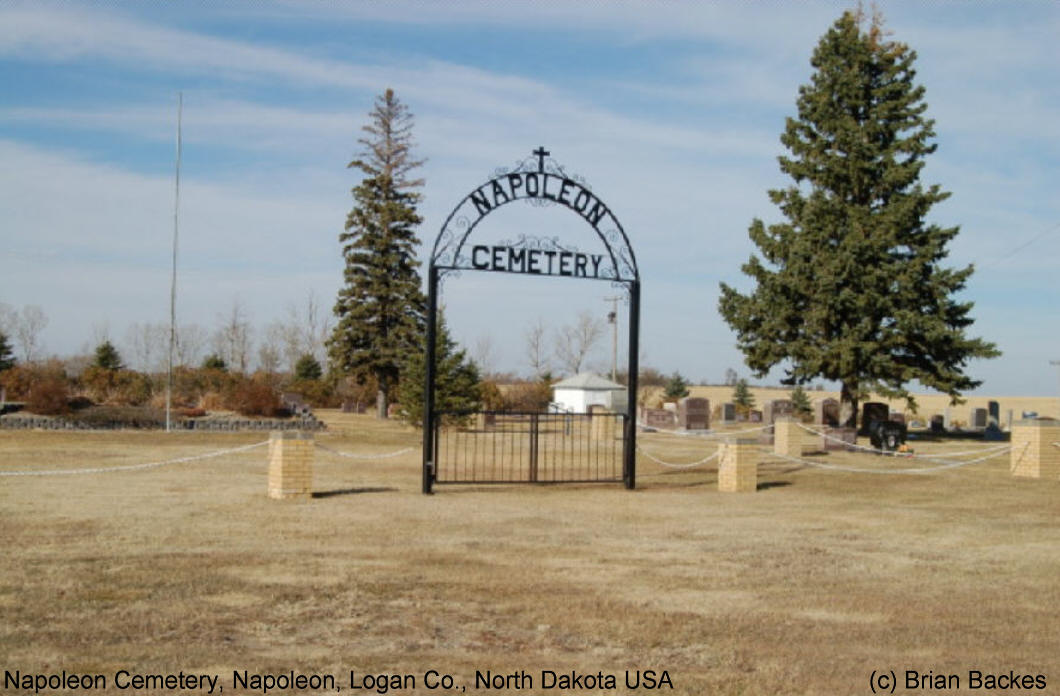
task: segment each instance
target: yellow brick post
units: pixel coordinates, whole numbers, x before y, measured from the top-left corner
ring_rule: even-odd
[[[276,499],[298,498],[309,499],[312,494],[312,478],[314,454],[314,438],[312,433],[297,431],[271,431],[268,450],[269,465],[268,476],[268,497]]]
[[[801,427],[799,423],[789,418],[780,418],[774,422],[774,454],[791,457],[801,457],[806,453],[817,449],[817,436]]]
[[[740,438],[721,443],[719,447],[719,461],[718,490],[722,492],[753,492],[757,490],[757,440],[752,438]]]
[[[1060,447],[1054,443],[1060,443],[1060,421],[1050,420],[1024,419],[1013,424],[1011,432],[1011,442],[1010,465],[1011,473],[1015,476],[1056,480],[1060,479]]]

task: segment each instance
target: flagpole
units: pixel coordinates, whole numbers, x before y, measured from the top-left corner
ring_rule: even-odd
[[[180,189],[180,174],[182,154],[182,92],[178,92],[178,103],[176,149],[175,184],[175,196],[173,220],[172,266],[170,296],[170,326],[166,396],[166,432],[171,431],[171,418],[173,379],[173,357],[176,337],[175,320],[176,280],[178,241]]]

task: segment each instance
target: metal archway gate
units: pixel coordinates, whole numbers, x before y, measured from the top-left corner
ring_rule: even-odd
[[[429,495],[435,484],[579,482],[622,481],[627,489],[635,488],[635,417],[638,366],[640,281],[635,257],[624,229],[611,210],[582,179],[568,175],[542,146],[510,170],[502,170],[466,195],[446,219],[435,241],[429,264],[426,366],[424,400],[422,488]],[[494,272],[604,280],[624,289],[629,303],[627,413],[441,413],[435,409],[436,344],[440,281],[446,274],[465,271]],[[475,244],[471,238],[479,222],[498,208],[519,200],[567,208],[590,225],[600,242],[598,249],[580,250],[556,238],[521,236],[515,241],[489,245]]]

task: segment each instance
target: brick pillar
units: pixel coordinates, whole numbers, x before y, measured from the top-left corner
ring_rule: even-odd
[[[789,418],[780,418],[774,424],[774,454],[792,457],[801,457],[806,452],[816,448],[816,436],[804,429],[795,421]]]
[[[721,443],[719,447],[719,461],[718,490],[724,492],[753,492],[757,490],[757,454],[758,441],[753,438],[741,438]]]
[[[268,450],[269,463],[268,482],[268,497],[278,499],[297,498],[310,499],[312,492],[312,476],[314,453],[314,439],[312,433],[297,431],[271,431]]]
[[[1060,421],[1050,420],[1024,419],[1013,424],[1011,434],[1010,468],[1014,476],[1049,479],[1054,480],[1060,479],[1060,448],[1053,443],[1060,443]]]

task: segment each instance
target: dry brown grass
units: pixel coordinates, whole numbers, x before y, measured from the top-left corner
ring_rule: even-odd
[[[576,486],[443,487],[431,498],[420,495],[419,450],[394,459],[356,462],[318,451],[314,500],[295,504],[266,499],[265,448],[217,458],[125,473],[0,479],[0,661],[7,670],[54,672],[216,672],[231,694],[231,670],[357,673],[448,671],[471,690],[475,670],[601,670],[621,675],[627,669],[668,669],[677,694],[865,694],[872,670],[1021,671],[1046,674],[1052,690],[1060,677],[1060,626],[1053,611],[1060,601],[1060,537],[1056,533],[1060,482],[1010,478],[1007,457],[935,474],[875,476],[819,470],[762,458],[758,494],[720,494],[713,469],[670,472],[641,458],[637,492],[613,484]],[[0,433],[0,470],[112,466],[157,460],[255,442],[261,434]],[[333,428],[318,439],[338,451],[383,453],[419,444],[418,432],[363,416],[327,414]],[[694,461],[710,451],[703,442],[657,434],[643,437],[644,449],[669,461]],[[830,461],[894,466],[871,456],[831,455]],[[968,444],[937,443],[920,450],[968,449]]]

